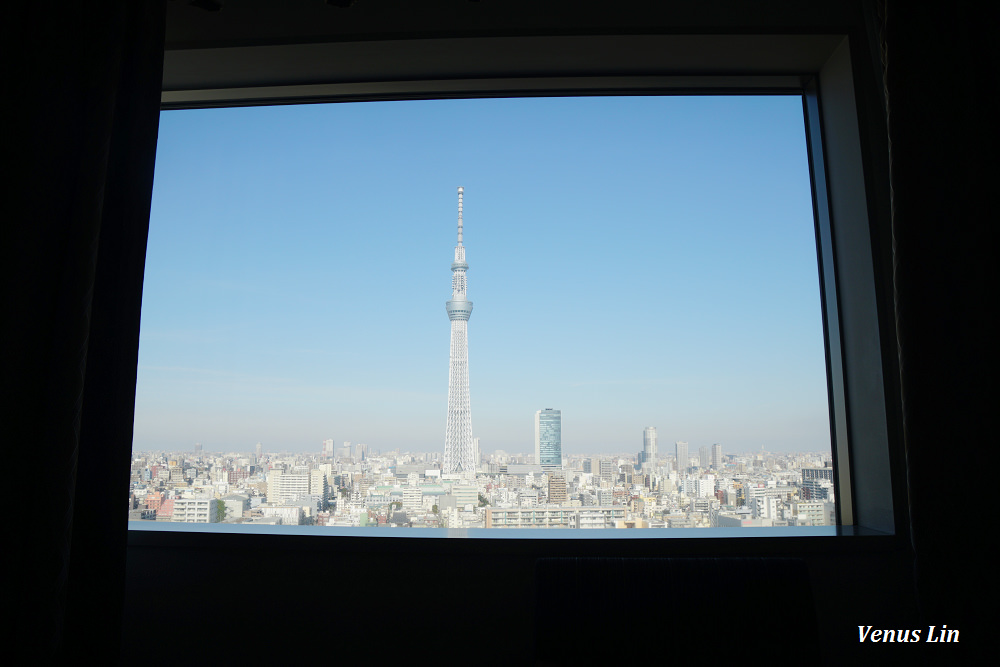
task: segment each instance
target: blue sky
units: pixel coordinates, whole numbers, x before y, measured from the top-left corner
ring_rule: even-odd
[[[168,111],[161,114],[142,313],[134,449],[190,449],[197,440],[209,451],[250,450],[260,440],[267,450],[317,451],[323,439],[368,443],[372,448],[431,451],[443,449],[448,374],[450,271],[456,232],[456,186],[464,185],[469,297],[476,306],[468,327],[473,428],[484,450],[533,451],[533,414],[543,407],[563,410],[563,454],[638,451],[644,426],[656,426],[664,452],[674,440],[723,445],[723,450],[828,451],[829,435],[819,291],[801,103],[797,97],[732,96],[444,100]]]

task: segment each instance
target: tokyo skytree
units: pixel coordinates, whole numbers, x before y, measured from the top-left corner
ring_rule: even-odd
[[[465,249],[463,245],[463,187],[458,187],[458,230],[452,270],[452,298],[445,304],[451,325],[448,401],[443,473],[463,473],[472,476],[475,472],[474,448],[472,434],[469,383],[467,326],[473,307],[467,296]]]

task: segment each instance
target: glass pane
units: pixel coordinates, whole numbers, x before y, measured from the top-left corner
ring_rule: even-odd
[[[801,100],[793,96],[674,97],[668,96],[409,101],[172,111],[162,112],[145,277],[130,498],[132,520],[357,527],[526,528],[674,528],[830,525],[834,520],[829,419],[814,230]],[[460,240],[458,186],[463,186]]]

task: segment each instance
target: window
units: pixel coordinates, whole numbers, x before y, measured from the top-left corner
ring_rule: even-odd
[[[306,522],[329,526],[490,527],[490,513],[526,502],[583,509],[583,502],[628,507],[630,523],[606,522],[605,527],[665,528],[683,520],[692,527],[832,525],[833,486],[803,485],[806,471],[830,465],[830,436],[812,212],[800,95],[765,96],[632,96],[442,100],[171,111],[163,112],[147,261],[135,432],[137,496],[151,487],[139,480],[165,464],[185,467],[182,483],[164,483],[166,493],[246,496],[254,508],[235,521],[262,522],[275,505],[303,504]],[[441,415],[445,406],[445,321],[438,308],[455,229],[450,180],[469,184],[464,235],[476,276],[471,294],[482,306],[471,328],[475,435],[486,444],[475,480],[454,479],[441,456]],[[638,458],[638,431],[652,421],[668,442],[690,437],[702,446]],[[359,445],[343,457],[338,440],[317,451],[332,428]],[[581,470],[587,461],[610,463],[614,473],[594,476]],[[556,401],[571,419],[562,439],[560,411],[531,409]],[[400,521],[393,508],[409,488],[417,492]],[[710,461],[708,442],[724,441],[729,458]],[[534,414],[537,448],[531,457],[527,416]],[[330,504],[322,487],[323,474],[335,493]],[[808,499],[820,505],[813,515],[800,510]],[[488,506],[474,506],[476,483]],[[262,439],[263,457],[248,450]],[[532,512],[531,525],[550,525]]]
[[[894,526],[889,469],[888,433],[881,382],[885,319],[879,317],[876,284],[868,241],[868,208],[857,127],[853,118],[854,103],[848,47],[843,36],[784,37],[786,61],[798,60],[796,66],[785,64],[777,70],[807,72],[789,76],[765,65],[741,67],[742,77],[723,77],[696,72],[686,77],[567,77],[548,79],[410,81],[393,84],[358,84],[207,89],[196,85],[164,93],[164,107],[216,106],[326,99],[342,100],[431,98],[523,94],[695,92],[805,92],[807,124],[819,234],[822,242],[821,266],[824,283],[833,425],[839,463],[851,460],[853,465],[838,465],[838,498],[843,502],[841,522],[892,533]],[[730,55],[753,47],[734,38],[718,37],[687,43],[690,52],[715,50],[721,42]],[[872,344],[872,332],[882,334]]]

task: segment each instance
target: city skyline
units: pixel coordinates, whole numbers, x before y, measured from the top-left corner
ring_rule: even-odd
[[[635,465],[632,457],[570,457],[566,464],[526,461],[498,453],[484,457],[474,476],[443,471],[440,452],[372,455],[360,444],[353,452],[347,447],[332,458],[307,454],[248,456],[137,452],[130,467],[129,521],[163,524],[241,524],[252,531],[268,525],[358,529],[380,528],[543,529],[652,529],[717,528],[766,528],[834,526],[837,522],[833,469],[826,455],[810,453],[762,455],[758,452],[731,454],[711,465],[702,456],[675,466],[667,457]],[[552,431],[540,437],[542,451],[559,440]]]
[[[596,98],[428,101],[162,112],[144,294],[135,422],[135,448],[175,449],[197,441],[213,451],[249,449],[260,440],[274,450],[317,451],[324,440],[366,442],[375,449],[441,450],[440,409],[446,403],[440,310],[441,249],[452,207],[443,195],[458,182],[475,187],[477,327],[470,339],[477,408],[475,431],[483,450],[532,451],[531,415],[543,405],[559,404],[565,415],[563,454],[639,450],[643,426],[656,422],[664,442],[723,443],[727,450],[807,451],[829,449],[824,354],[804,133],[798,97]],[[455,160],[454,129],[462,126],[462,159]]]

